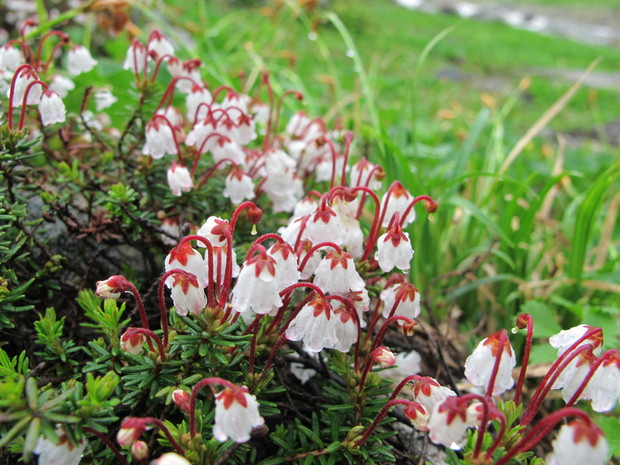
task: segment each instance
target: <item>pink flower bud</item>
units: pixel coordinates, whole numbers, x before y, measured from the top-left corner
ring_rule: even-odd
[[[133,443],[131,447],[131,452],[134,460],[138,461],[142,461],[148,459],[150,455],[150,451],[147,444],[143,441],[140,440]]]
[[[176,389],[172,394],[172,399],[176,406],[185,411],[190,413],[190,394],[182,389]]]
[[[140,354],[143,349],[143,345],[146,341],[146,337],[144,334],[137,332],[133,330],[135,328],[129,328],[121,337],[120,341],[120,345],[122,349],[135,355]]]
[[[100,297],[117,299],[121,293],[127,290],[124,281],[127,281],[124,277],[120,275],[114,275],[106,280],[97,282],[96,294],[100,296]]]
[[[390,350],[390,349],[384,346],[381,346],[373,351],[372,356],[374,362],[379,364],[385,368],[390,367],[395,364],[396,358],[394,354]]]
[[[118,433],[117,434],[117,441],[119,445],[124,446],[129,446],[133,444],[141,435],[145,431],[146,427],[144,421],[139,418],[129,417],[124,420]]]

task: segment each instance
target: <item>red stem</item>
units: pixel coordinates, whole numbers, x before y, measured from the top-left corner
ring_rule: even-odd
[[[193,438],[197,435],[196,426],[196,402],[197,396],[200,390],[205,386],[215,384],[219,384],[231,388],[235,386],[234,384],[224,379],[216,377],[211,377],[200,380],[192,389],[190,400],[189,412],[190,420],[190,437]]]
[[[83,427],[83,431],[90,433],[98,437],[112,452],[121,465],[130,465],[126,459],[115,446],[108,438],[108,437],[96,430],[90,427]]]
[[[520,398],[524,382],[530,355],[533,337],[534,322],[530,314],[524,313],[517,317],[517,324],[521,323],[524,324],[527,329],[526,341],[522,361],[521,368],[513,400],[517,407],[520,403]]]

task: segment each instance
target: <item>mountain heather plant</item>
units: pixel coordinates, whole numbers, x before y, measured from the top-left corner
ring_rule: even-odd
[[[434,371],[436,378],[424,375],[416,357],[398,351],[393,341],[420,338],[425,333],[420,292],[407,274],[415,257],[410,235],[416,233],[421,204],[429,216],[442,206],[429,195],[414,195],[398,180],[386,186],[383,168],[362,156],[361,136],[303,111],[294,112],[286,124],[281,121],[286,99],[304,100],[300,91],[288,90],[277,96],[266,69],[252,95],[202,80],[200,59],[180,60],[170,39],[155,29],[145,42],[133,38],[122,67],[136,86],[135,109],[124,129],[104,114],[86,110],[92,94],[99,112],[115,102],[115,89],[86,90],[78,108],[66,108],[63,99],[78,86],[70,79],[97,66],[89,51],[56,29],[31,37],[28,31],[37,24],[27,21],[20,36],[0,47],[0,77],[3,95],[2,158],[3,194],[13,203],[30,199],[18,184],[24,180],[23,165],[39,153],[39,140],[48,154],[66,150],[97,166],[120,166],[116,185],[92,186],[77,165],[67,164],[63,177],[75,185],[68,193],[54,192],[58,179],[51,175],[40,185],[50,209],[81,234],[160,249],[154,283],[141,278],[136,257],[120,257],[115,265],[125,274],[101,275],[93,290],[82,290],[77,298],[91,332],[72,341],[65,336],[69,322],[51,307],[33,323],[40,352],[12,355],[10,345],[0,350],[0,445],[7,460],[52,464],[61,463],[191,465],[234,463],[407,463],[419,459],[402,447],[404,434],[427,438],[438,448],[425,460],[455,464],[540,464],[538,444],[553,439],[546,460],[550,465],[605,464],[610,450],[600,428],[578,404],[599,413],[615,409],[620,393],[620,354],[616,349],[601,353],[603,330],[585,324],[561,332],[548,340],[559,354],[538,385],[524,393],[535,320],[527,313],[519,314],[513,332],[527,332],[521,358],[503,329],[482,340],[463,364],[467,387],[454,383],[446,367]],[[565,406],[545,401],[553,390],[560,390]],[[72,210],[65,206],[77,199],[87,206]],[[84,208],[91,223],[80,230]],[[110,148],[104,155],[91,148]],[[68,71],[55,67],[64,60]],[[522,365],[514,377],[518,357]]]

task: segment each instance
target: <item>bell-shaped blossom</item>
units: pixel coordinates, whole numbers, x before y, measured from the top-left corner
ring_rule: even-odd
[[[237,117],[236,129],[234,133],[234,138],[240,145],[244,146],[248,144],[257,138],[256,127],[255,122],[248,114],[244,113]]]
[[[215,216],[210,216],[200,228],[197,232],[197,234],[205,237],[210,241],[213,246],[221,246],[226,244],[226,231],[230,231],[230,225],[229,221]]]
[[[297,257],[292,248],[287,242],[282,241],[278,241],[267,250],[267,254],[275,260],[279,271],[278,274],[278,289],[280,292],[289,286],[298,282],[300,278],[300,273],[298,270]]]
[[[279,294],[279,285],[278,270],[276,261],[265,253],[262,252],[249,259],[244,263],[234,288],[231,303],[234,310],[240,313],[244,313],[250,310],[258,314],[264,314],[268,313],[282,305],[282,301]]]
[[[365,288],[365,283],[355,268],[355,264],[351,255],[346,252],[330,251],[322,260],[315,272],[314,283],[325,292],[328,293],[342,296],[352,291],[360,291]]]
[[[145,144],[142,150],[142,154],[149,155],[155,159],[161,158],[166,154],[178,155],[177,145],[175,139],[172,129],[163,118],[154,117],[146,126],[145,139]]]
[[[367,187],[374,191],[381,189],[383,176],[385,176],[383,171],[376,165],[371,164],[364,158],[353,165],[350,171],[350,186],[360,186]]]
[[[163,217],[161,219],[162,223],[160,227],[162,234],[159,236],[162,243],[169,246],[173,246],[177,244],[180,238],[181,234],[181,229],[179,223],[178,218],[172,217]]]
[[[130,70],[136,75],[138,75],[144,71],[146,66],[147,54],[146,47],[135,38],[134,38],[130,46],[127,51],[125,60],[123,65],[123,69]]]
[[[295,113],[288,122],[285,130],[289,134],[298,138],[302,136],[304,129],[310,124],[311,120],[304,111],[300,111]]]
[[[374,258],[378,261],[380,267],[383,272],[389,272],[396,267],[403,271],[408,271],[410,267],[410,263],[414,253],[408,233],[404,232],[399,224],[393,223],[386,233],[379,237],[377,243],[377,251]]]
[[[186,115],[189,122],[198,123],[204,120],[208,113],[208,105],[210,105],[212,101],[212,95],[207,89],[200,84],[196,84],[191,87],[191,91],[187,95],[185,100],[186,102]],[[201,144],[199,144],[195,147],[200,148]],[[208,122],[211,127],[213,127],[210,121]],[[201,153],[205,153],[206,151],[201,151]]]
[[[68,53],[67,66],[68,72],[74,76],[91,71],[97,64],[97,62],[91,55],[88,49],[85,47],[77,45],[72,45]]]
[[[305,260],[305,265],[303,269],[300,268],[300,277],[302,280],[306,280],[310,278],[315,272],[322,261],[321,255],[316,250],[312,253],[306,261],[307,254],[309,253],[313,246],[312,242],[306,239],[301,241],[297,250],[299,261],[300,267]]]
[[[495,374],[494,386],[491,393],[494,397],[513,387],[514,383],[512,372],[516,364],[516,359],[515,354],[508,340],[505,330],[502,330],[481,341],[471,355],[466,359],[465,366],[465,376],[475,387],[482,387],[488,390],[491,379]],[[496,372],[495,370],[496,361],[499,356],[499,364]]]
[[[587,325],[580,325],[561,332],[549,338],[550,345],[558,350],[558,357],[566,351],[576,342],[584,336],[590,330],[594,328],[588,325]],[[601,353],[602,339],[602,332],[595,332],[578,345],[590,344],[592,347],[594,355],[598,355]]]
[[[394,214],[398,212],[404,227],[415,221],[416,216],[414,208],[411,208],[403,222],[402,218],[405,211],[414,198],[402,185],[400,182],[396,181],[393,185],[383,197],[381,203],[381,208],[383,219],[381,226],[388,227]]]
[[[170,42],[161,32],[157,30],[153,30],[150,34],[147,44],[147,51],[150,57],[152,56],[156,60],[166,55],[174,56],[174,47]]]
[[[273,212],[293,211],[297,202],[303,196],[303,186],[301,180],[295,172],[295,164],[294,160],[281,150],[270,150],[264,157],[265,176],[262,188],[273,204]]]
[[[236,206],[246,200],[250,200],[255,197],[254,186],[253,182],[250,176],[249,176],[239,169],[235,169],[229,173],[225,180],[225,187],[222,193],[224,197],[230,198],[232,203]]]
[[[442,402],[437,404],[432,411],[427,425],[429,432],[429,437],[432,442],[453,449],[460,449],[465,441],[466,437],[466,430],[470,425],[468,421],[468,407],[466,402],[462,402],[458,397],[448,397]]]
[[[173,162],[167,173],[167,181],[173,195],[176,196],[181,196],[182,192],[190,192],[194,186],[189,170],[185,167],[174,162]]]
[[[238,386],[234,385],[226,388],[215,396],[215,422],[213,428],[213,435],[217,440],[222,442],[231,439],[237,443],[242,443],[249,440],[253,428],[260,426],[264,424],[264,420],[259,413],[259,405],[254,395],[249,394],[248,389],[244,386]]]
[[[9,44],[6,44],[0,47],[0,72],[3,71],[14,72],[17,68],[25,63],[24,57],[21,51],[17,48]]]
[[[335,318],[333,311],[328,301],[320,296],[315,296],[308,304],[303,307],[294,319],[290,323],[285,333],[287,338],[292,341],[302,341],[305,349],[309,352],[319,352],[325,348],[334,348],[337,341]]]
[[[401,282],[387,288],[380,292],[380,299],[384,304],[383,317],[387,318],[390,316],[401,316],[410,319],[414,319],[418,317],[421,311],[420,300],[420,295],[416,288],[413,284]]]
[[[38,465],[78,465],[81,459],[87,444],[84,440],[79,441],[77,445],[72,444],[62,428],[57,428],[56,432],[59,437],[58,443],[51,441],[44,436],[40,436],[33,452],[39,456],[38,461]]]
[[[27,67],[20,70],[19,73],[15,79],[15,83],[12,104],[13,108],[21,107],[26,91],[30,84],[38,80],[39,76],[34,69]],[[26,102],[27,105],[33,105],[39,103],[42,93],[42,84],[34,84],[29,90]],[[10,97],[10,88],[7,91],[7,97]]]
[[[592,409],[597,412],[606,412],[614,409],[620,397],[620,355],[615,351],[610,351],[608,357],[600,364],[587,385],[582,396],[584,398],[592,400]]]
[[[47,89],[42,93],[39,105],[39,111],[41,118],[41,123],[45,126],[59,122],[65,122],[66,110],[64,103],[58,94],[52,90]]]
[[[95,103],[96,110],[101,111],[108,108],[115,103],[117,99],[112,93],[109,89],[101,89],[96,91],[93,95]]]
[[[146,337],[144,334],[134,331],[130,331],[128,330],[121,336],[120,341],[120,345],[122,349],[135,355],[142,353],[143,349],[143,346],[146,341]]]
[[[414,427],[419,431],[428,431],[428,427],[427,427],[430,416],[430,414],[427,410],[421,403],[413,401],[405,408],[404,412],[411,422]]]
[[[61,98],[64,98],[69,94],[67,93],[75,88],[75,83],[70,79],[64,76],[60,75],[53,75],[50,79],[48,85],[48,89],[55,91]]]
[[[570,400],[581,386],[597,359],[590,350],[586,350],[579,353],[573,358],[568,363],[559,374],[552,386],[551,389],[562,389],[562,396],[565,402]],[[589,395],[592,391],[584,390],[578,399],[590,399]],[[592,379],[588,384],[592,383]]]
[[[424,405],[427,411],[431,412],[447,398],[456,396],[455,392],[448,388],[440,385],[434,378],[428,377],[418,377],[410,383],[414,400]]]
[[[192,248],[190,242],[182,242],[171,250],[165,260],[165,272],[169,271],[173,269],[180,269],[192,274],[197,278],[199,283],[202,287],[206,287],[208,280],[208,265],[199,252]],[[170,288],[173,286],[174,280],[173,276],[169,276],[166,281],[166,285]]]
[[[300,217],[309,215],[315,211],[319,205],[318,200],[313,196],[309,195],[302,198],[296,203],[291,220],[293,220]]]
[[[213,156],[215,164],[225,159],[231,160],[238,165],[243,163],[245,160],[245,154],[241,145],[234,141],[216,137],[212,137],[214,143],[210,145],[210,150]]]
[[[311,214],[307,222],[306,226],[308,237],[313,243],[332,242],[341,245],[343,240],[342,233],[342,228],[340,220],[336,212],[331,208],[325,204],[319,206],[315,212]]]
[[[176,311],[180,315],[184,316],[189,313],[200,314],[206,306],[208,302],[204,291],[205,287],[199,284],[197,277],[194,275],[189,275],[178,273],[172,275],[173,281],[171,288],[171,295]]]
[[[350,350],[352,345],[357,342],[358,333],[357,332],[357,326],[353,317],[343,306],[334,307],[334,314],[333,314],[336,339],[333,348],[341,352],[346,353]]]
[[[609,452],[609,446],[602,432],[598,426],[591,421],[578,418],[561,427],[557,437],[552,443],[553,448],[553,452],[547,456],[546,461],[547,465],[603,465],[607,463]]]

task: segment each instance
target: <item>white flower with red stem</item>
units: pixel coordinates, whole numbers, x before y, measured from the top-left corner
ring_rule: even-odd
[[[192,437],[196,435],[196,400],[198,392],[205,386],[209,385],[215,397],[215,417],[213,429],[213,435],[217,440],[222,442],[230,439],[238,443],[249,441],[253,429],[264,425],[264,420],[259,412],[259,405],[255,396],[250,394],[247,387],[235,384],[221,378],[211,377],[199,381],[192,390],[190,405],[190,433]],[[214,385],[219,385],[225,388],[219,392],[215,392]]]
[[[474,351],[467,359],[465,363],[465,375],[470,382],[475,386],[485,388],[490,395],[496,396],[501,394],[514,386],[514,380],[512,377],[512,371],[516,364],[516,358],[513,350],[508,340],[507,335],[505,330],[501,330],[480,342]]]
[[[234,310],[240,313],[245,313],[252,311],[258,314],[262,314],[269,313],[282,305],[282,301],[279,294],[279,282],[277,265],[275,260],[267,254],[264,248],[260,245],[256,245],[254,250],[259,252],[245,261],[240,272],[235,286],[233,292],[231,302]]]
[[[403,271],[408,271],[410,267],[410,263],[414,253],[408,233],[404,232],[400,223],[400,215],[395,213],[385,233],[377,239],[377,251],[375,254],[375,258],[383,272],[389,272],[396,267]]]

